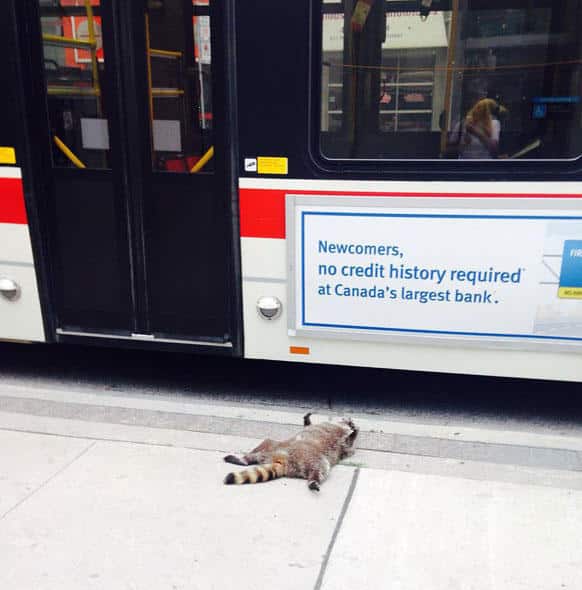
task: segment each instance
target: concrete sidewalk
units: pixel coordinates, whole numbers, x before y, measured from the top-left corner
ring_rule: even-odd
[[[175,424],[122,423],[113,405],[104,406],[99,420],[90,420],[76,405],[67,417],[14,410],[0,413],[0,588],[9,590],[138,589],[308,589],[345,590],[386,588],[392,590],[557,590],[582,588],[582,555],[579,530],[582,519],[582,472],[556,469],[380,453],[369,450],[356,453],[353,464],[336,467],[318,495],[308,491],[305,481],[285,479],[255,486],[223,486],[223,477],[232,467],[222,462],[222,455],[251,448],[259,437],[178,429]],[[270,417],[280,423],[295,421],[295,414]],[[233,415],[245,412],[234,407],[224,411]]]

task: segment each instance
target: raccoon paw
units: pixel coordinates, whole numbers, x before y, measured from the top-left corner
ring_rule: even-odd
[[[246,466],[247,466],[247,462],[233,455],[228,455],[223,458],[225,462],[237,465]]]
[[[314,481],[310,481],[308,484],[309,489],[313,491],[318,492],[320,491],[320,484],[316,481],[312,480]]]

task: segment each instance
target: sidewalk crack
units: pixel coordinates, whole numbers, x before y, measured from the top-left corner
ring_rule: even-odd
[[[72,459],[35,488],[5,512],[0,515],[0,521],[4,520],[5,518],[34,495],[41,490],[58,476],[61,474],[96,445],[98,441],[94,441],[80,452]]]
[[[320,571],[315,585],[313,590],[320,590],[322,586],[326,570],[334,547],[345,516],[352,499],[356,486],[360,471],[359,467],[355,469],[350,486],[343,504],[340,514],[320,568]]]

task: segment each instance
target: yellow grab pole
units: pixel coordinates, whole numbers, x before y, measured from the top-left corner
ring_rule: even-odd
[[[78,168],[82,168],[83,169],[87,167],[84,164],[66,145],[62,140],[55,135],[53,139],[56,145],[67,158]]]
[[[455,69],[455,51],[457,39],[457,34],[459,10],[459,0],[453,0],[452,7],[452,16],[450,30],[450,38],[448,50],[444,103],[445,115],[441,132],[441,139],[440,144],[441,154],[445,151],[447,144],[449,129],[451,122],[451,117],[453,76]]]
[[[150,29],[149,16],[146,12],[145,16],[145,20],[146,48],[147,73],[148,79],[148,98],[149,102],[150,124],[153,132],[154,107],[153,98],[152,69],[151,58],[150,35]]]
[[[190,173],[195,173],[199,172],[214,155],[214,146],[211,146],[196,164],[191,168]]]
[[[89,41],[92,47],[90,51],[91,55],[93,86],[97,94],[100,95],[100,88],[98,67],[96,37],[95,38],[94,17],[91,4],[91,0],[86,0],[84,2],[86,11]],[[101,112],[101,106],[99,101],[99,112]]]
[[[70,37],[60,36],[48,34],[43,34],[42,38],[45,44],[54,45],[60,46],[61,45],[77,47],[77,48],[89,50],[94,45],[89,41],[83,41]]]
[[[152,164],[155,164],[155,153],[153,137],[154,129],[153,130],[154,118],[153,84],[152,81],[152,71],[150,31],[150,26],[149,15],[146,11],[145,18],[146,51],[147,76],[148,84],[148,101],[150,125],[151,141],[150,149],[151,153]]]
[[[150,48],[149,51],[150,56],[164,58],[173,59],[177,59],[182,57],[183,53],[180,51],[174,51],[154,49]]]

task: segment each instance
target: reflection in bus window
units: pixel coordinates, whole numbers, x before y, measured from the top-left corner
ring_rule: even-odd
[[[154,170],[185,173],[212,170],[213,166],[211,79],[211,58],[209,0],[166,0],[162,3],[149,2],[147,25],[149,104],[152,141],[152,159]]]
[[[326,0],[322,3],[321,150],[324,157],[344,159],[572,159],[582,154],[582,60],[582,0],[565,0],[529,3],[519,0],[482,2],[477,0],[457,1],[431,3],[439,8],[421,16],[419,1],[398,2],[400,12],[391,11],[391,2],[378,0]]]
[[[104,72],[104,61],[99,0],[39,0],[42,34],[44,65],[52,146],[53,164],[58,167],[109,168],[109,131],[106,110],[103,100]]]

